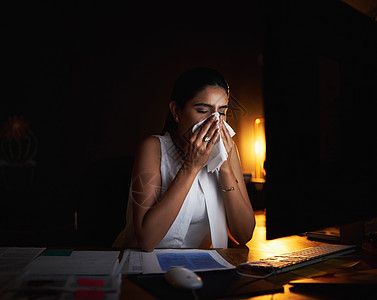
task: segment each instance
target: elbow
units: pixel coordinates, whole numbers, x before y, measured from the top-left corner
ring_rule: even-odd
[[[153,235],[153,234],[140,225],[135,223],[134,225],[135,227],[134,231],[137,244],[141,251],[146,252],[151,252],[155,249],[158,244],[158,241],[157,243],[152,239]]]
[[[153,243],[150,238],[147,237],[137,236],[137,241],[139,246],[141,250],[141,251],[146,252],[151,252],[156,248],[157,244]]]
[[[252,238],[253,233],[252,231],[250,232],[246,232],[238,234],[231,234],[230,236],[232,241],[233,240],[236,244],[241,245],[246,245]]]
[[[151,245],[140,245],[140,247],[141,251],[146,252],[151,252],[156,248]]]
[[[253,218],[253,220],[246,228],[248,229],[244,230],[240,230],[237,234],[234,234],[234,238],[239,244],[244,245],[246,244],[252,239],[254,230],[255,228],[255,218]]]
[[[252,239],[253,233],[253,232],[248,233],[250,234],[245,234],[245,235],[239,238],[239,242],[241,245],[245,245],[246,244]]]
[[[250,228],[248,240],[247,242],[248,242],[252,239],[256,224],[255,216],[253,216],[253,217]]]

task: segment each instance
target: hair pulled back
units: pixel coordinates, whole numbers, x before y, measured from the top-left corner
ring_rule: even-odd
[[[206,67],[198,67],[186,71],[180,76],[179,76],[174,85],[173,90],[171,96],[171,101],[175,101],[179,106],[179,107],[183,109],[188,101],[194,98],[196,94],[202,91],[209,86],[217,86],[223,88],[229,97],[229,88],[228,84],[221,73],[214,69]],[[164,134],[167,132],[171,135],[176,131],[177,127],[177,123],[174,119],[172,114],[170,110],[169,110],[164,126],[162,134]]]

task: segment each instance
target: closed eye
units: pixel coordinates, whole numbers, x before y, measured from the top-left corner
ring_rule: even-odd
[[[206,110],[197,110],[198,113],[205,114],[209,112]]]
[[[208,110],[197,110],[197,112],[201,114],[205,114],[209,112]],[[220,115],[225,116],[226,116],[226,112],[219,112]]]

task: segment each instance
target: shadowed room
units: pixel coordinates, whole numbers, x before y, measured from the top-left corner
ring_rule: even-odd
[[[265,181],[265,164],[266,147],[264,121],[264,52],[270,50],[263,36],[269,26],[279,27],[278,21],[270,23],[280,12],[255,1],[244,7],[233,5],[225,9],[216,9],[209,15],[198,10],[194,16],[191,8],[184,13],[179,8],[177,14],[148,12],[137,6],[113,8],[110,4],[62,5],[42,4],[25,8],[29,13],[2,21],[2,100],[0,105],[1,137],[1,215],[0,232],[2,245],[110,246],[125,221],[125,213],[133,159],[138,143],[148,135],[161,133],[167,113],[173,84],[178,75],[188,68],[199,66],[208,66],[220,70],[228,81],[230,88],[230,107],[227,120],[236,131],[234,140],[238,147],[244,175],[254,208],[264,210],[265,204],[261,190]],[[377,8],[366,1],[344,1],[339,5],[366,15],[371,19],[375,18]],[[336,73],[330,63],[323,65]],[[290,116],[288,122],[294,123],[295,116]],[[217,18],[220,11],[227,12]]]
[[[168,13],[145,12],[139,7],[119,7],[119,11],[114,11],[110,6],[92,5],[78,6],[41,4],[37,7],[30,7],[31,14],[17,18],[17,22],[4,22],[1,29],[4,41],[2,68],[3,78],[0,117],[2,124],[1,156],[1,244],[6,245],[34,244],[39,245],[84,245],[103,246],[111,244],[117,233],[113,228],[121,229],[125,221],[125,211],[133,157],[137,146],[148,135],[161,133],[167,113],[173,84],[179,74],[190,67],[205,66],[217,68],[223,72],[231,88],[231,107],[228,121],[236,129],[241,154],[247,153],[252,142],[254,119],[263,116],[261,29],[258,3],[256,2],[245,16],[240,12],[233,16],[228,16],[214,26],[211,19],[196,20],[187,14],[172,16]],[[252,174],[255,162],[245,154],[245,173]],[[243,135],[247,137],[242,145],[241,139]]]
[[[377,107],[377,0],[284,0],[272,2],[256,0],[245,3],[210,4],[189,2],[173,4],[134,2],[117,4],[93,1],[87,3],[47,2],[7,4],[0,22],[1,37],[0,166],[0,299],[269,299],[350,299],[377,299],[377,147],[375,129]]]

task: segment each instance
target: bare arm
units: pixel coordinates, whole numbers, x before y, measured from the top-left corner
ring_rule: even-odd
[[[160,242],[164,237],[175,220],[196,176],[207,160],[215,142],[219,135],[215,125],[211,127],[213,120],[204,123],[202,127],[193,134],[185,149],[185,159],[183,165],[161,199],[160,196],[161,188],[160,159],[161,153],[159,140],[154,137],[150,137],[143,141],[137,152],[132,178],[132,195],[135,232],[138,243],[143,251],[152,251]],[[204,136],[209,134],[214,137],[208,144],[202,141]]]
[[[221,132],[225,146],[229,151],[229,156],[227,161],[225,161],[220,170],[220,181],[222,189],[227,190],[233,188],[235,188],[231,190],[223,193],[223,197],[227,220],[229,230],[233,238],[240,244],[246,244],[252,237],[255,226],[255,218],[254,214],[243,178],[242,171],[236,146],[232,141],[228,132],[223,125]]]
[[[141,249],[147,251],[152,251],[164,237],[174,221],[181,207],[195,177],[196,173],[184,166],[179,170],[176,177],[160,200],[159,196],[161,191],[160,156],[160,145],[158,139],[154,137],[150,137],[143,142],[140,147],[137,156],[133,173],[132,198],[133,204],[134,224],[136,236]]]

